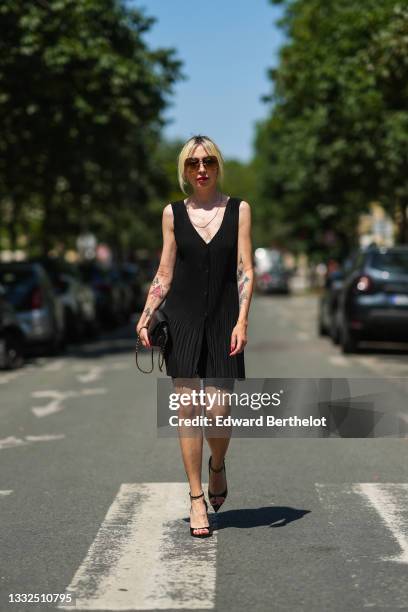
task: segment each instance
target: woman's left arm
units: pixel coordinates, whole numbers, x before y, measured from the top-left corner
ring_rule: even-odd
[[[252,296],[254,279],[252,250],[251,231],[251,210],[250,206],[247,202],[241,201],[239,209],[238,252],[237,269],[237,276],[239,300],[239,314],[237,322],[232,332],[231,339],[231,348],[230,357],[242,352],[247,342],[247,336],[248,316],[250,304]]]

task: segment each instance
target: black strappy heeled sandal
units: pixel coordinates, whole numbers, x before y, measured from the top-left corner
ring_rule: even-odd
[[[208,495],[209,501],[215,512],[217,512],[227,497],[228,492],[228,488],[226,485],[225,491],[219,494],[213,494],[208,487]],[[210,455],[209,462],[209,477],[212,470],[215,473],[220,473],[223,469],[225,472],[225,476],[226,478],[225,464],[225,460],[223,460],[223,466],[219,469],[214,469],[211,464],[212,457]],[[213,503],[210,498],[223,498],[223,501],[220,503]]]
[[[212,531],[210,526],[208,525],[209,526],[199,527],[190,527],[190,535],[193,537],[200,538],[204,538],[209,537],[212,535]],[[189,496],[190,494],[190,499],[198,499],[205,496],[203,491],[200,495],[194,496],[192,496],[190,491]],[[194,531],[199,530],[204,530],[204,529],[208,531],[205,533],[194,533]],[[204,502],[206,509],[206,513],[208,510],[208,508],[206,500],[204,498]],[[208,519],[208,514],[207,517]]]

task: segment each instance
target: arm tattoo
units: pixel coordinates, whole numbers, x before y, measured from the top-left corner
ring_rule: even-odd
[[[248,293],[245,286],[249,281],[250,280],[248,276],[246,274],[239,286],[238,291],[239,289],[239,307],[240,305],[240,308],[244,301],[248,300]]]
[[[243,261],[241,254],[238,266],[237,275],[238,286],[239,300],[239,305],[240,309],[244,301],[248,300],[248,293],[246,289],[246,285],[250,280],[248,276],[244,274],[243,265]]]
[[[143,313],[146,317],[148,322],[149,318],[150,319],[152,312],[150,307],[147,307],[143,312]]]
[[[243,273],[243,262],[241,254],[240,256],[240,260],[238,265],[237,276],[238,283],[239,283],[242,277]]]
[[[163,296],[163,289],[164,289],[158,277],[156,276],[153,281],[149,293],[153,296],[158,298],[162,298]]]
[[[154,312],[166,296],[169,290],[171,283],[172,275],[170,274],[164,269],[159,268],[159,269],[151,284],[148,294],[144,309],[139,321],[138,326],[144,326],[149,325],[151,319]]]

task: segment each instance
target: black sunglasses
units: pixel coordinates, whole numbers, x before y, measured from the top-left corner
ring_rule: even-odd
[[[206,157],[201,159],[192,157],[185,160],[185,166],[186,166],[191,169],[195,169],[199,168],[201,160],[205,168],[209,167],[213,167],[217,165],[218,161],[216,157],[214,156],[208,156]]]

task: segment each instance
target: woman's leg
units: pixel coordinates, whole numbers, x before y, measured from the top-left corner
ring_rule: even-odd
[[[216,426],[215,421],[217,416],[222,418],[231,415],[231,408],[228,394],[233,391],[233,384],[231,387],[226,380],[224,383],[223,380],[215,381],[208,379],[208,383],[205,379],[206,407],[213,406],[206,410],[206,415],[212,418],[213,424],[205,428],[205,436],[211,451],[211,466],[216,470],[222,468],[224,459],[230,442],[232,430],[231,426]],[[214,494],[223,492],[226,487],[226,477],[224,469],[217,473],[211,471],[209,477],[209,489]],[[215,401],[210,403],[209,396],[215,397]]]
[[[202,486],[202,463],[203,435],[201,426],[184,426],[182,425],[178,427],[179,437],[179,441],[184,465],[190,488],[190,492],[192,496],[197,496],[203,491]],[[203,497],[195,500],[191,500],[191,508],[190,519],[192,528],[209,526]],[[193,391],[200,392],[200,379],[180,379],[174,379],[174,393],[191,395]],[[199,400],[195,406],[192,397],[190,402],[186,405],[180,405],[178,412],[178,418],[192,418],[202,415],[203,407]]]

